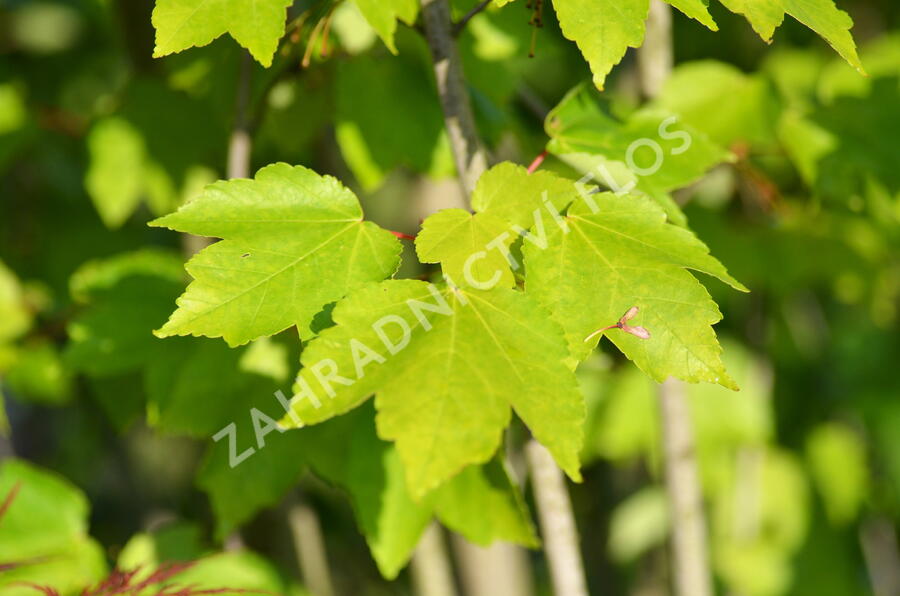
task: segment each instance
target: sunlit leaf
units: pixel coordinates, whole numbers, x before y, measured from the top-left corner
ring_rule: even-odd
[[[151,225],[199,235],[224,238],[191,258],[186,267],[195,280],[178,300],[178,308],[157,334],[161,337],[190,334],[224,338],[233,347],[296,325],[302,337],[310,337],[312,319],[323,307],[365,282],[381,280],[393,274],[398,266],[400,246],[395,236],[364,219],[357,197],[332,177],[318,175],[304,167],[275,164],[259,170],[254,180],[221,181],[208,187],[203,194],[175,213],[153,221]]]

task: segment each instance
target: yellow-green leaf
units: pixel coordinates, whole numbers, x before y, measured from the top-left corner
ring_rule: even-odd
[[[565,330],[572,356],[577,360],[585,358],[597,342],[597,338],[585,341],[595,330],[613,325],[634,306],[639,310],[627,324],[645,328],[651,335],[647,340],[613,327],[603,333],[636,365],[657,381],[673,376],[692,382],[712,382],[736,389],[721,360],[721,350],[711,325],[723,318],[706,290],[686,269],[692,269],[718,278],[736,289],[745,290],[708,251],[705,245],[686,229],[667,223],[664,212],[649,198],[609,193],[588,196],[568,209],[568,230],[551,227],[547,250],[525,243],[526,291],[546,306]]]
[[[232,347],[297,325],[303,338],[312,336],[311,322],[324,306],[343,297],[350,290],[366,282],[381,280],[393,274],[398,266],[400,246],[396,238],[371,222],[364,222],[362,210],[355,195],[332,177],[319,175],[303,167],[279,163],[261,169],[254,180],[240,179],[218,182],[207,187],[203,194],[172,214],[153,221],[151,225],[203,236],[224,238],[195,255],[185,267],[195,279],[177,302],[178,308],[156,335],[163,337],[175,335],[198,335],[224,338]]]
[[[397,18],[412,26],[418,14],[418,0],[354,0],[360,11],[391,52],[396,55],[397,51],[394,40],[394,36],[397,26]]]
[[[629,47],[639,47],[643,41],[645,30],[645,21],[648,15],[649,0],[554,0],[554,5],[563,35],[576,43],[591,67],[594,83],[599,89],[603,89],[606,77],[615,65],[619,63]]]
[[[157,0],[152,16],[152,22],[156,30],[154,57],[160,57],[179,52],[191,47],[205,46],[221,35],[227,33],[250,52],[253,57],[264,66],[270,66],[279,42],[284,33],[288,7],[293,4],[293,0]]]
[[[516,236],[505,221],[487,213],[472,214],[462,209],[446,209],[428,217],[416,239],[416,250],[420,261],[424,263],[441,263],[443,273],[456,285],[487,289],[495,287],[513,287],[516,283],[505,254]]]
[[[417,500],[471,464],[487,462],[497,450],[512,407],[540,442],[544,443],[571,478],[580,479],[578,457],[581,444],[584,404],[573,373],[563,364],[567,354],[562,331],[536,302],[521,292],[505,289],[487,291],[443,289],[420,281],[387,281],[355,292],[336,306],[332,315],[337,326],[325,330],[304,350],[291,413],[281,423],[294,426],[316,423],[355,408],[375,392],[379,436],[396,442],[412,497]]]
[[[708,0],[666,0],[666,2],[680,11],[687,16],[696,20],[704,25],[712,31],[718,31],[718,27],[708,11]]]
[[[817,33],[821,37],[851,65],[860,72],[865,73],[858,56],[855,43],[850,32],[853,22],[849,15],[836,7],[834,0],[719,0],[731,11],[745,16],[763,40],[770,41],[775,29],[783,22],[784,14],[788,14]]]

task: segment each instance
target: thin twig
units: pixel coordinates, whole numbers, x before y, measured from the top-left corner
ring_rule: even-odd
[[[426,37],[431,51],[438,92],[451,147],[463,189],[467,197],[471,194],[478,179],[487,167],[486,154],[479,140],[467,88],[463,78],[461,63],[456,45],[452,35],[449,4],[448,0],[422,0],[422,14]]]
[[[528,551],[523,547],[512,543],[498,540],[486,547],[473,544],[459,534],[451,534],[454,558],[458,565],[462,591],[467,596],[533,596],[535,592],[529,561]]]
[[[320,58],[324,58],[327,57],[327,53],[330,30],[334,11],[337,5],[334,5],[329,11],[324,19],[325,23],[324,23],[320,53]]]
[[[412,241],[416,241],[416,236],[407,234],[400,232],[389,230],[391,234],[399,239],[403,239]]]
[[[652,98],[659,94],[664,84],[671,74],[673,64],[671,10],[669,6],[660,0],[653,0],[650,5],[644,42],[638,50],[637,57],[639,78],[642,91],[645,97]]]
[[[335,592],[331,577],[325,545],[319,519],[314,509],[299,497],[291,504],[287,513],[289,526],[303,580],[313,594],[317,596],[334,596]]]
[[[422,0],[422,12],[426,36],[432,55],[438,90],[447,130],[462,186],[466,196],[470,195],[478,179],[487,167],[487,156],[479,141],[456,46],[453,38],[448,0]],[[544,447],[532,440],[526,448],[533,475],[533,485],[538,504],[545,545],[557,596],[587,596],[586,584],[572,509],[562,473]]]
[[[564,476],[548,450],[534,439],[530,439],[525,447],[540,524],[544,550],[547,556],[553,587],[553,593],[557,596],[584,596],[588,595],[576,524]]]
[[[900,550],[893,525],[889,518],[879,516],[863,521],[859,529],[859,536],[872,590],[875,596],[895,596],[900,594]]]
[[[548,155],[548,151],[544,150],[538,155],[534,159],[530,164],[527,169],[528,174],[534,173],[541,165]]]
[[[17,496],[21,488],[21,482],[17,481],[10,490],[5,497],[3,501],[0,505],[0,520],[3,517]]]
[[[458,37],[463,31],[470,20],[475,16],[486,9],[490,4],[492,0],[484,0],[474,7],[456,23],[452,26],[452,33],[453,37]]]
[[[320,19],[316,23],[311,31],[307,41],[307,46],[301,61],[301,65],[304,69],[309,67],[314,49],[316,37],[319,31],[324,25],[324,19]]]
[[[444,533],[442,529],[436,522],[432,522],[425,530],[414,552],[411,562],[411,568],[416,596],[456,596],[457,592],[444,539]]]
[[[242,56],[235,102],[235,113],[229,145],[227,174],[228,178],[247,178],[250,173],[250,155],[252,146],[250,130],[250,122],[248,117],[252,71],[253,66],[251,56],[245,52]]]
[[[666,485],[672,522],[672,563],[676,596],[712,596],[712,590],[708,556],[706,525],[695,456],[693,432],[684,384],[680,381],[670,378],[661,385],[658,395],[660,401]]]

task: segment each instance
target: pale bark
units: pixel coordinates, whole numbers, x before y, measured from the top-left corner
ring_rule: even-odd
[[[900,552],[894,527],[890,520],[884,517],[877,517],[866,521],[860,527],[859,536],[872,589],[875,596],[900,596]]]
[[[252,146],[249,108],[251,87],[252,59],[248,53],[244,53],[241,60],[240,70],[235,102],[235,112],[229,144],[227,172],[227,178],[247,178],[250,174],[250,162]]]
[[[458,534],[452,534],[453,551],[459,567],[462,583],[466,596],[534,596],[534,587],[526,549],[512,543],[497,541],[487,547],[481,547],[473,544]]]
[[[547,449],[532,438],[525,447],[540,524],[544,551],[548,561],[553,587],[553,591],[556,596],[587,596],[587,589],[576,524],[564,476]]]
[[[662,434],[662,446],[666,485],[669,502],[672,531],[672,569],[676,596],[709,596],[713,594],[709,567],[706,524],[695,455],[693,431],[684,383],[670,378],[662,384],[658,393],[661,412]]]
[[[443,530],[436,522],[432,522],[425,530],[414,552],[411,562],[411,569],[416,596],[453,596],[457,594],[450,562],[445,543]]]
[[[301,500],[289,506],[288,515],[289,525],[298,563],[305,587],[315,596],[334,596],[334,591],[327,559],[327,554],[319,520],[315,511],[306,503]]]
[[[638,70],[642,93],[649,98],[657,96],[671,73],[673,65],[672,38],[672,19],[670,6],[661,0],[651,0],[646,27],[645,39],[637,54]]]
[[[450,14],[449,0],[422,0],[422,17],[427,41],[431,51],[437,87],[447,132],[462,186],[467,197],[471,194],[476,182],[487,167],[487,158],[477,133],[470,100],[463,76],[461,63],[454,39]]]
[[[487,6],[488,2],[481,3],[454,25],[451,20],[449,0],[421,0],[425,36],[431,52],[437,88],[445,124],[464,197],[468,199],[475,187],[477,181],[487,168],[487,155],[479,139],[455,41],[455,37],[472,17]],[[532,589],[527,557],[522,549],[508,544],[496,544],[488,549],[480,549],[459,538],[454,545],[460,561],[461,571],[469,596],[501,596],[505,595],[528,596]],[[412,559],[413,576],[420,596],[442,596],[456,592],[440,526],[432,524],[423,537]],[[440,201],[440,207],[452,206],[451,195],[446,195]],[[425,214],[432,213],[435,205],[421,205]]]

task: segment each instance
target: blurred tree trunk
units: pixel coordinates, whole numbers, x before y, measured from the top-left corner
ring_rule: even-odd
[[[288,519],[298,564],[305,587],[315,596],[334,596],[334,590],[327,558],[327,554],[318,517],[314,509],[300,497],[291,505],[288,511]]]
[[[498,541],[485,548],[472,544],[460,535],[452,534],[452,546],[459,565],[461,578],[466,596],[534,596],[534,587],[527,553],[524,548],[511,543]]]
[[[695,456],[693,430],[683,382],[670,378],[661,384],[658,394],[661,412],[663,453],[666,483],[672,522],[672,569],[677,596],[711,596],[712,590],[708,554],[706,523]],[[638,66],[642,92],[646,98],[652,98],[659,94],[673,67],[671,7],[660,0],[651,0],[644,44],[638,51]]]
[[[555,596],[588,596],[587,588],[577,529],[564,475],[547,449],[532,438],[526,446],[526,454],[528,459],[532,485],[539,517],[544,550],[548,560]]]
[[[478,179],[487,167],[486,153],[479,139],[464,78],[460,59],[453,34],[449,0],[422,0],[422,16],[427,40],[431,51],[436,82],[447,131],[462,187],[467,197],[472,192]]]
[[[900,552],[894,526],[887,517],[876,517],[875,518],[864,521],[859,530],[860,540],[874,596],[900,596]]]
[[[712,595],[711,576],[708,558],[706,524],[695,456],[693,431],[684,384],[680,381],[670,378],[661,385],[658,394],[661,411],[663,456],[672,527],[672,569],[677,596],[708,596]]]
[[[411,571],[417,596],[453,596],[457,594],[450,562],[445,543],[443,530],[437,522],[432,522],[425,530],[411,560]]]

